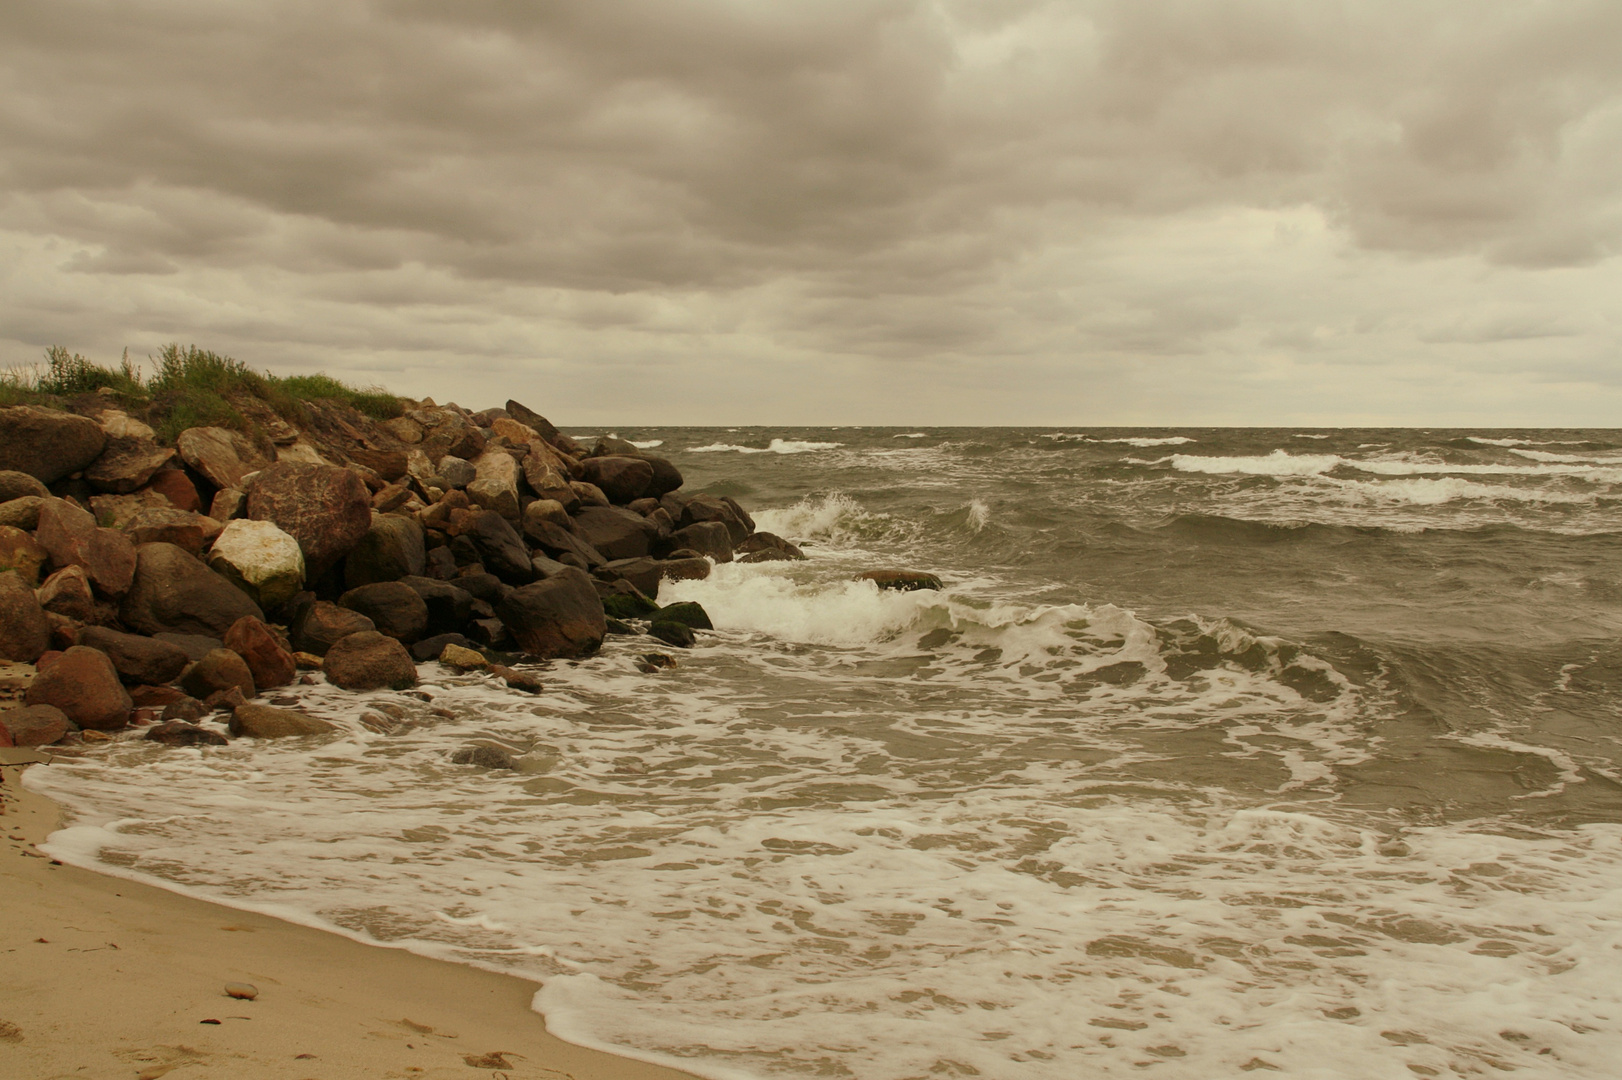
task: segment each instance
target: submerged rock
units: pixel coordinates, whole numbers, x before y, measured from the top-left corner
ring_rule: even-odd
[[[267,739],[322,734],[337,730],[333,724],[296,711],[264,705],[244,704],[235,708],[228,727],[233,735]]]
[[[899,569],[881,569],[868,571],[858,575],[858,579],[873,581],[880,589],[900,591],[933,590],[940,590],[944,587],[938,576],[927,572]]]
[[[171,746],[228,745],[230,741],[218,732],[178,719],[165,719],[164,721],[148,729],[143,737],[148,740]]]
[[[498,770],[516,770],[518,766],[515,756],[509,752],[495,747],[483,745],[460,748],[451,754],[450,761],[454,764],[472,765],[483,768]]]

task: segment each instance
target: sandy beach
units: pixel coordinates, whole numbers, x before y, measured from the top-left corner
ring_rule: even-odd
[[[228,1077],[246,1080],[344,1080],[355,1077],[448,1080],[486,1075],[517,1080],[681,1080],[683,1073],[574,1046],[550,1036],[529,1004],[537,986],[527,981],[354,942],[345,938],[53,862],[34,848],[61,824],[58,806],[19,784],[28,751],[4,750],[0,896],[0,1076],[52,1080],[71,1077],[140,1080]],[[248,983],[259,991],[252,1001],[226,996],[226,983]]]

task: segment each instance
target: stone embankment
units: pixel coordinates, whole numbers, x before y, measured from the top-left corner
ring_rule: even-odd
[[[411,403],[397,419],[375,421],[336,403],[313,403],[299,426],[264,410],[249,413],[246,432],[205,426],[182,431],[170,447],[106,396],[87,395],[66,412],[27,405],[0,409],[0,660],[7,660],[11,702],[0,702],[0,746],[94,739],[133,724],[168,746],[220,743],[228,736],[197,721],[227,714],[230,735],[268,738],[318,734],[331,725],[285,707],[296,699],[259,700],[269,691],[318,678],[354,691],[413,687],[419,663],[438,659],[462,671],[481,669],[518,690],[539,691],[539,679],[514,663],[590,656],[610,633],[647,633],[666,644],[687,648],[711,622],[698,604],[657,604],[661,581],[707,577],[715,563],[804,558],[792,543],[756,530],[749,514],[730,497],[685,492],[678,467],[627,442],[605,437],[588,449],[518,402],[474,413],[453,404]],[[649,654],[638,666],[656,672],[670,659]]]

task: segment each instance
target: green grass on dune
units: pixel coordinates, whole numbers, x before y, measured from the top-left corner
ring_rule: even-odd
[[[401,400],[380,387],[356,388],[325,374],[279,376],[253,370],[241,361],[192,346],[169,345],[149,359],[155,370],[147,375],[125,355],[116,368],[98,365],[58,345],[47,350],[43,367],[0,372],[0,406],[24,404],[59,405],[76,396],[108,390],[118,402],[144,415],[163,442],[170,442],[187,427],[218,426],[242,430],[248,422],[233,400],[255,397],[289,420],[298,421],[307,401],[341,402],[374,419],[390,419],[404,412]]]

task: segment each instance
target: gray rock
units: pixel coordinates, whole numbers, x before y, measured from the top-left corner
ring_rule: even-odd
[[[675,531],[665,543],[671,548],[692,550],[719,563],[731,562],[734,558],[731,535],[725,523],[718,521],[707,521],[689,525]]]
[[[424,572],[426,554],[423,528],[415,519],[401,515],[374,512],[369,530],[345,558],[344,569],[345,586],[350,589],[380,582],[391,582],[407,576],[418,576]]]
[[[603,605],[591,580],[584,572],[570,568],[548,579],[512,590],[496,608],[499,619],[525,652],[542,658],[584,656],[596,652],[601,646],[606,629]]]
[[[573,521],[573,534],[588,544],[608,560],[629,559],[649,555],[658,536],[657,528],[640,515],[622,508],[589,506],[581,509]]]

